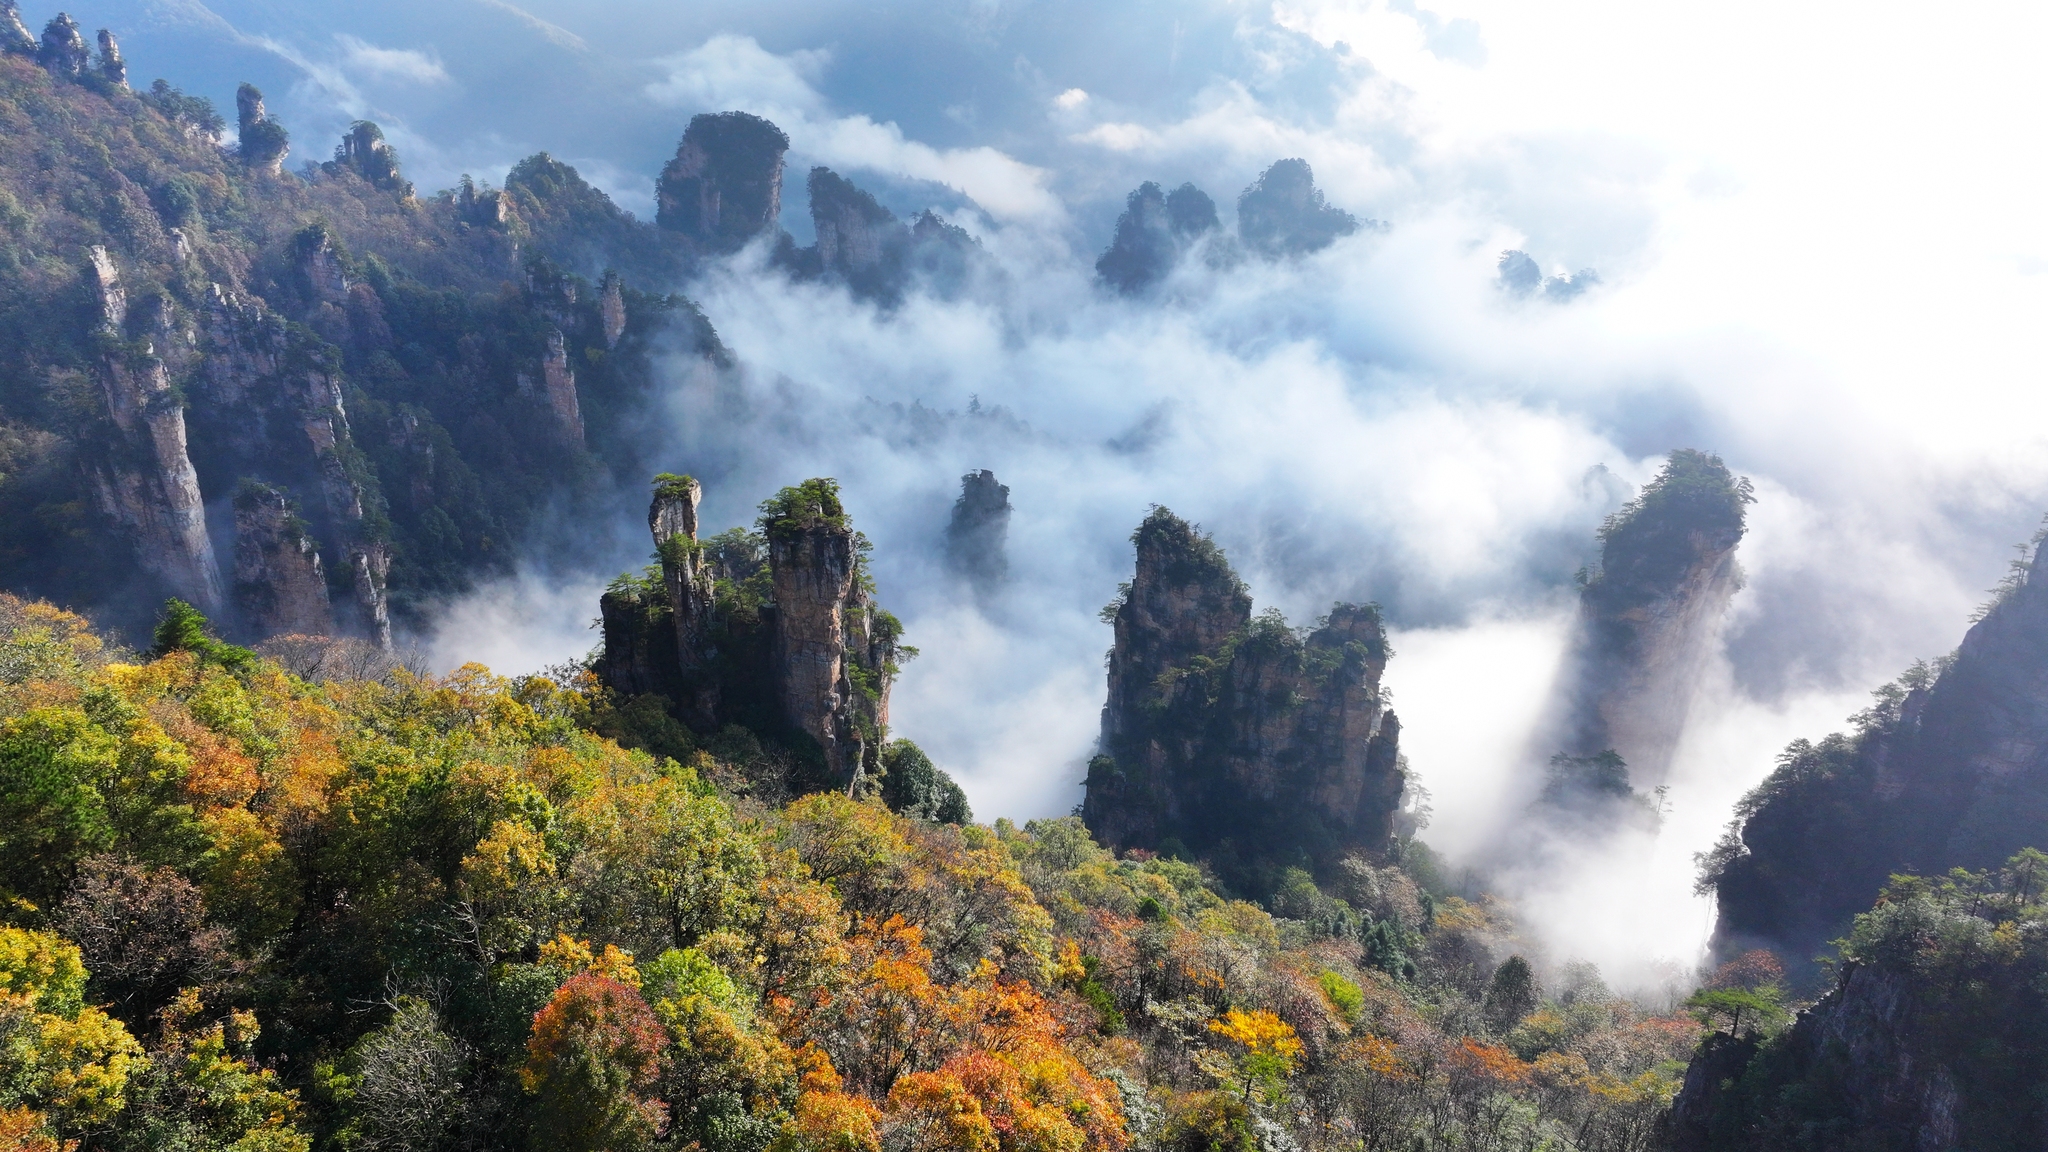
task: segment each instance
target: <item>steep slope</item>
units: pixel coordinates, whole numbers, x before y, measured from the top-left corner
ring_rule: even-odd
[[[1967,633],[1955,654],[1932,668],[1921,666],[1879,692],[1874,707],[1856,717],[1855,731],[1790,745],[1772,774],[1743,801],[1727,838],[1703,863],[1702,883],[1719,898],[1718,944],[1724,950],[1764,946],[1782,951],[1789,962],[1805,961],[1843,930],[1894,872],[1990,868],[2020,849],[2048,842],[2048,679],[2048,554],[2038,542],[2032,557]]]
[[[1376,607],[1341,604],[1303,636],[1272,611],[1253,618],[1250,598],[1217,545],[1164,508],[1155,510],[1133,535],[1137,557],[1135,577],[1114,609],[1115,646],[1111,652],[1100,754],[1090,764],[1082,815],[1097,838],[1114,849],[1139,848],[1208,861],[1227,882],[1251,891],[1270,891],[1284,868],[1301,865],[1325,874],[1347,853],[1384,851],[1404,785],[1398,758],[1398,721],[1378,691],[1388,650]]]
[[[1799,1149],[1815,1152],[2037,1147],[2048,1134],[2048,910],[2039,902],[2048,879],[2048,858],[2029,849],[1995,870],[1930,879],[1897,877],[1848,932],[1833,988],[1783,1032],[1764,1038],[1731,1032],[1710,1038],[1694,1060],[1671,1116],[1672,1144],[1676,1152]]]
[[[614,471],[644,476],[639,414],[653,377],[653,346],[673,331],[701,356],[723,360],[714,334],[688,301],[634,290],[605,268],[668,276],[687,265],[687,248],[621,212],[567,168],[542,154],[515,167],[503,190],[473,185],[421,199],[376,125],[359,121],[324,162],[285,172],[290,136],[246,85],[238,98],[236,144],[221,147],[222,118],[206,103],[162,84],[136,93],[120,77],[111,37],[98,64],[74,66],[67,31],[57,30],[60,51],[0,54],[0,584],[99,608],[132,629],[145,623],[136,607],[176,593],[251,638],[279,625],[275,604],[314,596],[276,564],[243,564],[233,497],[245,480],[276,489],[316,558],[335,624],[376,639],[528,548],[542,507],[601,497]]]

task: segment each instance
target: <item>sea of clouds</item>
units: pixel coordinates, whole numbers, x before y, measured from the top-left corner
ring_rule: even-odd
[[[1696,960],[1713,913],[1691,890],[1693,863],[1789,738],[1824,734],[1911,660],[1947,652],[2048,504],[2048,389],[2038,345],[2048,291],[2042,72],[2030,56],[2048,13],[2017,4],[1894,13],[1854,5],[1306,1],[1298,3],[509,4],[421,5],[124,0],[78,17],[124,30],[134,70],[227,100],[237,79],[256,79],[309,158],[358,115],[380,120],[424,190],[549,149],[638,212],[690,114],[738,107],[771,117],[793,137],[784,223],[807,239],[801,173],[830,164],[904,215],[932,206],[979,237],[999,273],[951,303],[916,294],[891,312],[776,276],[753,250],[688,286],[743,366],[728,379],[676,364],[659,435],[668,465],[706,478],[708,526],[740,525],[775,487],[813,475],[836,476],[874,549],[880,591],[921,649],[895,693],[895,724],[959,777],[981,818],[1062,815],[1076,804],[1103,697],[1101,606],[1130,575],[1129,531],[1158,502],[1212,530],[1264,606],[1307,624],[1337,599],[1380,601],[1396,629],[1389,683],[1410,762],[1434,809],[1426,838],[1454,860],[1479,856],[1532,790],[1527,743],[1550,688],[1595,529],[1678,446],[1715,450],[1758,487],[1725,645],[1679,752],[1663,830],[1500,879],[1545,946],[1641,984]],[[1280,156],[1305,157],[1332,203],[1379,223],[1307,259],[1214,268],[1194,259],[1151,298],[1115,299],[1091,281],[1123,196],[1144,179],[1203,186],[1232,221],[1235,194]],[[586,652],[598,589],[647,549],[631,511],[594,530],[587,566],[530,570],[447,610],[432,651],[520,672]],[[936,547],[962,472],[991,467],[1012,490],[1009,586],[981,601],[943,572]],[[1564,305],[1503,293],[1493,271],[1507,248],[1528,250],[1551,275],[1597,268],[1600,286]]]

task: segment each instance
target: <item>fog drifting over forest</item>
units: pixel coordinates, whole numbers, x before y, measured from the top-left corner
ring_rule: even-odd
[[[1337,599],[1380,601],[1395,627],[1390,683],[1410,764],[1434,799],[1427,840],[1455,859],[1482,846],[1533,792],[1524,746],[1549,686],[1595,528],[1678,446],[1710,449],[1757,486],[1726,654],[1682,746],[1662,835],[1509,884],[1550,947],[1641,982],[1659,960],[1690,965],[1712,919],[1690,892],[1692,863],[1788,739],[1825,734],[1910,661],[1947,652],[2048,504],[2047,393],[2036,345],[2048,296],[2042,73],[2032,58],[2048,14],[2019,4],[1891,16],[1870,7],[1471,2],[795,4],[221,3],[133,0],[73,11],[83,24],[120,30],[136,78],[161,76],[230,107],[236,81],[257,81],[309,160],[358,115],[380,122],[423,191],[548,149],[644,217],[655,176],[693,112],[746,109],[791,133],[784,224],[808,240],[802,172],[827,163],[904,215],[931,206],[979,237],[1001,274],[962,302],[915,296],[887,315],[819,285],[791,286],[753,250],[686,289],[743,365],[735,382],[677,366],[666,418],[667,465],[705,478],[707,527],[738,525],[780,484],[835,475],[874,551],[880,593],[921,649],[896,691],[894,725],[957,775],[982,819],[1063,814],[1076,804],[1103,697],[1101,606],[1130,574],[1129,532],[1156,502],[1213,530],[1263,606],[1305,625]],[[1311,257],[1214,273],[1192,260],[1155,299],[1113,299],[1091,281],[1123,197],[1142,180],[1197,183],[1223,209],[1275,158],[1305,157],[1331,203],[1379,223]],[[533,571],[450,608],[433,651],[517,672],[585,653],[603,581],[646,558],[644,524],[632,509],[593,531],[586,569]],[[980,605],[940,569],[938,543],[961,472],[990,467],[1012,491],[1009,588]],[[1599,286],[1566,304],[1502,292],[1494,264],[1509,248],[1528,251],[1549,275],[1596,268]]]

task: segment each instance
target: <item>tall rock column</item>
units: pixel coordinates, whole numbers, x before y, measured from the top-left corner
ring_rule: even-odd
[[[118,88],[127,88],[127,68],[116,39],[109,29],[98,29],[97,38],[99,53],[94,67],[101,78],[109,85]]]
[[[833,485],[813,480],[790,490],[763,523],[769,542],[776,612],[775,658],[782,709],[789,726],[817,741],[834,778],[852,778],[861,761],[845,721],[850,685],[846,667],[846,609],[854,591],[856,577],[854,535]]]
[[[716,656],[711,641],[713,598],[712,578],[697,547],[699,507],[702,495],[701,485],[692,477],[664,473],[655,478],[655,490],[649,513],[649,524],[662,565],[665,585],[674,622],[679,667],[687,679],[699,675]]]
[[[761,117],[736,111],[693,116],[673,158],[664,168],[657,184],[657,222],[661,227],[687,235],[711,251],[729,251],[776,227],[780,209],[781,182],[789,138],[777,126]]]
[[[1721,620],[1740,580],[1733,553],[1744,532],[1746,505],[1754,500],[1748,480],[1733,477],[1718,456],[1687,449],[1674,451],[1659,476],[1602,527],[1602,568],[1584,584],[1573,644],[1563,675],[1553,746],[1539,749],[1585,759],[1610,750],[1621,755],[1638,787],[1663,783],[1718,637]]]
[[[1379,691],[1388,651],[1377,608],[1341,603],[1305,637],[1272,610],[1253,618],[1250,597],[1216,544],[1167,510],[1156,508],[1135,534],[1137,568],[1116,609],[1100,754],[1090,764],[1082,815],[1095,836],[1110,847],[1168,851],[1208,861],[1229,885],[1259,892],[1286,866],[1326,869],[1347,854],[1385,849],[1405,783],[1398,750],[1399,724]]]
[[[767,539],[775,604],[774,665],[782,713],[789,727],[817,741],[832,779],[857,790],[864,776],[875,770],[888,719],[888,699],[896,669],[900,623],[873,603],[871,587],[862,570],[863,540],[854,533],[833,480],[813,479],[782,491],[762,506],[761,526]]]
[[[616,349],[626,327],[627,316],[622,291],[622,281],[617,272],[609,270],[603,276],[600,303],[600,313],[605,344],[607,351]]]
[[[102,511],[131,531],[141,566],[162,578],[175,593],[207,613],[219,612],[225,600],[222,579],[209,537],[198,478],[188,452],[184,412],[173,393],[165,366],[147,339],[131,345],[124,337],[128,301],[108,249],[94,245],[89,252],[88,274],[98,294],[101,316],[98,338],[102,346],[100,376],[109,415],[125,448],[96,468],[95,487]]]
[[[562,441],[576,447],[585,446],[585,434],[574,373],[571,366],[564,336],[559,329],[550,329],[542,361],[542,376],[546,399],[556,422],[558,434]]]
[[[237,99],[239,151],[243,161],[251,170],[273,176],[281,174],[283,161],[288,152],[288,134],[281,125],[267,117],[261,92],[253,85],[245,83],[238,88]]]
[[[946,533],[945,549],[948,566],[984,594],[993,590],[1007,576],[1006,539],[1009,521],[1013,510],[1009,500],[1009,488],[1001,484],[993,472],[985,469],[963,475],[961,493],[954,505]]]

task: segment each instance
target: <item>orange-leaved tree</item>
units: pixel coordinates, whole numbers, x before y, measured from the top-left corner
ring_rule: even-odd
[[[663,1104],[650,1096],[657,1079],[665,1033],[651,1009],[631,985],[590,970],[568,979],[535,1017],[521,1078],[526,1089],[538,1098],[533,1133],[537,1147],[577,1152],[630,1148],[645,1144],[660,1134],[667,1116]]]

